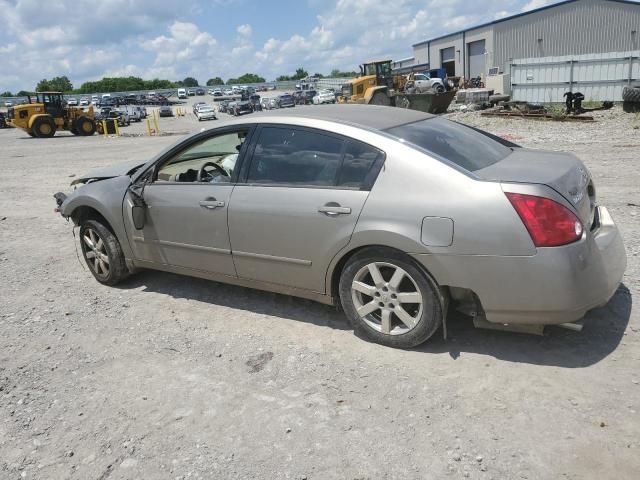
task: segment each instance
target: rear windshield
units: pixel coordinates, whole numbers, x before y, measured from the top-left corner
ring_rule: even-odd
[[[427,151],[443,158],[471,172],[493,165],[506,157],[512,152],[510,148],[476,130],[454,122],[439,118],[433,118],[391,128],[385,131],[402,140],[413,144]]]

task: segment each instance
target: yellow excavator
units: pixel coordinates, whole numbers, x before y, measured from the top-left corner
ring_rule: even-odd
[[[360,66],[361,75],[342,85],[341,95],[338,99],[338,103],[355,103],[364,104],[383,105],[387,106],[392,105],[392,100],[391,96],[394,85],[391,66],[391,60],[381,60],[366,63]]]
[[[90,136],[96,132],[93,107],[77,107],[69,106],[65,103],[61,92],[38,92],[33,100],[29,95],[28,103],[15,106],[8,110],[8,123],[25,131],[32,137],[41,138],[50,138],[54,136],[57,130],[67,130],[75,135]]]

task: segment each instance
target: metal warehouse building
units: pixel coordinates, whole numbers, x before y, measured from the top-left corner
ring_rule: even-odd
[[[445,68],[449,76],[483,77],[490,72],[509,73],[512,60],[586,54],[596,54],[610,52],[627,52],[639,49],[640,2],[619,0],[568,0],[520,14],[496,20],[492,22],[414,44],[412,57],[395,62],[394,68]]]

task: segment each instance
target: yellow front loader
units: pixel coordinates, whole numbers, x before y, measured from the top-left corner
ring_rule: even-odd
[[[341,95],[338,99],[338,103],[355,103],[364,104],[383,105],[387,106],[392,105],[393,81],[391,66],[391,60],[383,60],[366,63],[360,66],[361,75],[347,83],[343,84]]]
[[[41,138],[50,138],[54,136],[57,130],[68,130],[75,135],[86,136],[94,135],[96,128],[93,107],[74,107],[66,105],[61,92],[38,92],[33,100],[30,95],[28,103],[15,106],[8,110],[8,122],[12,125],[25,131],[32,137]]]

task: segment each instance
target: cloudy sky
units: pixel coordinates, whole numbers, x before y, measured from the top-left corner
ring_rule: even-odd
[[[202,84],[209,78],[219,76],[225,79],[248,72],[260,74],[270,80],[281,74],[292,74],[296,67],[303,66],[310,72],[327,73],[334,68],[354,70],[359,63],[373,57],[403,58],[412,55],[411,43],[558,1],[554,0],[493,0],[489,2],[471,2],[464,0],[186,0],[0,0],[0,91],[32,90],[40,79],[66,74],[75,86],[107,76],[135,75],[148,79],[157,77],[175,80],[194,75]]]

